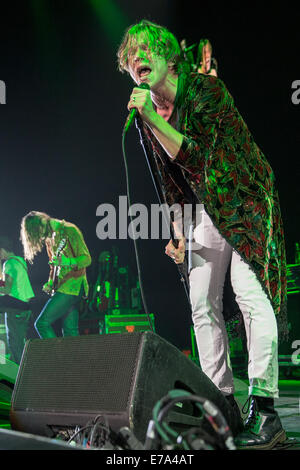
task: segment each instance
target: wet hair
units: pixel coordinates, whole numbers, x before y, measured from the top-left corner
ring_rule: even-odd
[[[128,62],[129,52],[131,48],[136,46],[138,39],[142,38],[144,42],[150,50],[160,56],[165,58],[168,63],[173,63],[174,72],[180,72],[184,67],[185,63],[182,57],[180,46],[175,36],[165,27],[164,27],[144,19],[138,23],[129,27],[126,31],[117,53],[118,61],[118,67],[121,72],[128,71]]]
[[[43,212],[32,211],[22,218],[21,224],[20,239],[22,243],[24,251],[24,259],[32,263],[34,258],[38,253],[42,251],[47,233],[47,229],[43,223],[45,221],[49,223],[50,219],[49,215]]]

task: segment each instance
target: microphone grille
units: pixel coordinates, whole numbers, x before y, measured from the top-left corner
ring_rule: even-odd
[[[146,89],[150,90],[150,88],[149,84],[145,83],[142,83],[137,87],[142,89]]]

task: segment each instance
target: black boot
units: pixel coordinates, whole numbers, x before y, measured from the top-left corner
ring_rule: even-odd
[[[286,439],[286,434],[282,427],[280,419],[274,408],[274,401],[272,398],[255,396],[250,396],[247,402],[250,402],[250,411],[245,423],[244,431],[239,434],[235,439],[235,443],[238,449],[261,449],[268,450],[273,448],[278,443],[283,443]]]
[[[235,430],[232,430],[233,434],[236,435],[242,431],[244,427],[243,422],[238,404],[236,402],[233,394],[229,395],[225,395],[225,397],[228,402],[232,408],[232,412],[233,412],[235,427],[234,425]]]

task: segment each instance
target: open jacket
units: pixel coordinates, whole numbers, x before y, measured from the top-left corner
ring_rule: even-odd
[[[286,259],[283,227],[278,194],[275,185],[275,177],[270,165],[262,152],[255,142],[246,124],[236,108],[234,101],[222,80],[216,77],[193,73],[189,75],[179,75],[178,88],[174,109],[168,122],[184,136],[182,145],[176,157],[172,162],[149,129],[145,131],[151,142],[167,203],[171,205],[175,203],[183,204],[189,201],[182,181],[192,190],[198,202],[203,203],[207,212],[220,233],[250,267],[256,275],[271,302],[278,321],[280,339],[287,339],[286,288]]]

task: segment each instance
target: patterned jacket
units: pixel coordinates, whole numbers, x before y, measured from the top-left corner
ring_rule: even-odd
[[[286,298],[286,259],[283,227],[278,194],[275,185],[275,178],[271,167],[264,155],[255,142],[246,124],[236,108],[232,97],[221,79],[211,76],[194,73],[190,75],[179,75],[178,88],[174,109],[169,123],[185,136],[182,145],[175,159],[171,161],[151,132],[146,132],[152,144],[161,178],[164,192],[168,204],[189,202],[186,197],[187,192],[182,190],[182,179],[192,189],[199,203],[203,203],[207,212],[220,233],[248,264],[255,273],[272,304],[278,321],[280,338],[287,338]]]

